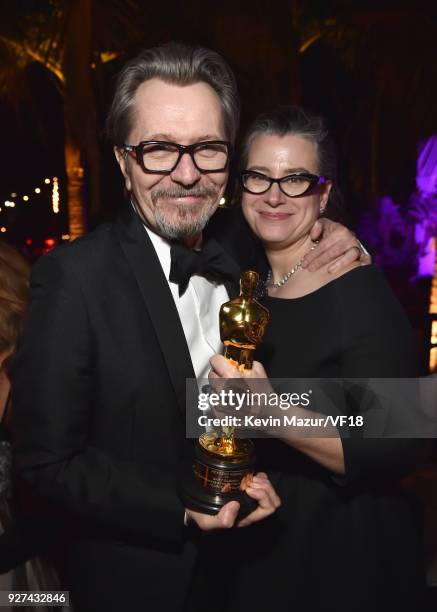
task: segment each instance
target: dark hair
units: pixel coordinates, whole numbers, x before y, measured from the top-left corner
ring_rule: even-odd
[[[118,76],[115,92],[106,122],[106,132],[114,145],[121,145],[125,143],[132,128],[132,109],[134,96],[139,86],[144,82],[153,78],[158,78],[168,83],[184,86],[200,82],[204,82],[211,86],[219,97],[223,113],[224,125],[228,139],[233,143],[235,139],[239,121],[239,100],[236,81],[232,71],[226,62],[217,52],[201,47],[193,47],[183,44],[173,42],[165,45],[145,50],[125,65]]]
[[[240,169],[245,170],[247,163],[250,149],[256,137],[263,134],[267,134],[283,136],[291,134],[305,138],[314,143],[317,153],[318,171],[320,175],[332,180],[333,184],[330,194],[326,212],[331,217],[339,217],[342,210],[342,200],[337,183],[338,176],[337,171],[337,157],[335,144],[328,131],[324,119],[298,106],[281,106],[261,114],[252,122],[243,139],[240,161]]]
[[[15,348],[22,329],[22,325],[29,298],[29,266],[22,256],[13,248],[6,243],[0,241],[0,354],[13,351]]]

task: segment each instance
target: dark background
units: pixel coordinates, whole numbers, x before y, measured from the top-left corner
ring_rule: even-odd
[[[340,183],[346,204],[345,220],[370,246],[374,260],[381,265],[407,312],[415,331],[423,375],[428,372],[432,321],[437,322],[437,314],[429,314],[432,275],[417,276],[417,249],[412,242],[411,204],[416,188],[416,162],[419,142],[437,133],[437,1],[416,0],[412,2],[385,0],[307,0],[199,1],[168,2],[136,0],[0,0],[0,225],[1,237],[14,244],[32,260],[64,239],[71,230],[67,206],[66,145],[71,144],[80,154],[84,175],[78,200],[83,229],[91,229],[98,223],[112,218],[123,198],[121,179],[103,130],[115,76],[125,61],[143,48],[173,40],[206,45],[222,53],[236,73],[242,100],[242,132],[258,113],[280,103],[299,103],[325,116],[337,141],[341,163]],[[426,503],[427,524],[426,543],[429,558],[434,560],[437,547],[435,467],[418,474],[412,485]],[[431,236],[437,236],[437,193],[433,195],[421,218]],[[57,176],[60,183],[60,214],[54,214],[51,207],[51,183],[46,186],[43,179]],[[395,214],[382,213],[381,198],[389,195],[397,206]],[[11,199],[15,204],[14,208],[3,205]],[[433,342],[437,353],[437,328]],[[22,200],[24,193],[31,197],[27,203]],[[437,305],[437,274],[435,288]]]
[[[44,240],[59,242],[69,230],[64,152],[68,130],[81,153],[85,173],[81,195],[87,229],[113,217],[123,197],[122,184],[110,147],[104,136],[104,121],[116,75],[123,63],[140,49],[173,40],[210,46],[224,55],[237,75],[242,101],[242,132],[259,112],[280,103],[299,103],[325,116],[338,144],[340,161],[340,183],[346,202],[345,221],[358,233],[363,213],[378,216],[380,197],[389,194],[405,214],[414,191],[418,142],[437,133],[437,2],[317,0],[268,0],[207,2],[195,0],[173,3],[126,0],[1,0],[0,5],[0,114],[2,162],[0,169],[0,226],[7,228],[2,236],[34,258],[52,245]],[[387,276],[404,305],[415,328],[423,363],[423,372],[427,369],[431,318],[428,314],[431,277],[414,278],[414,255],[400,251],[398,262],[385,263]],[[51,185],[45,185],[42,180],[56,176],[60,182],[60,215],[53,214],[51,207]],[[378,261],[378,240],[373,241],[374,225],[365,237]],[[11,193],[17,193],[14,209],[1,204],[11,198]],[[66,79],[63,83],[52,66],[57,66]],[[402,247],[404,235],[392,239]],[[29,203],[22,201],[22,194],[29,194]],[[42,191],[38,196],[33,191],[38,185]],[[384,267],[382,254],[379,263]]]
[[[93,72],[93,88],[97,110],[97,136],[102,154],[103,195],[100,208],[92,224],[111,214],[119,201],[112,186],[121,184],[108,161],[108,147],[102,132],[104,118],[112,90],[113,78],[126,59],[142,48],[173,40],[207,45],[225,55],[237,75],[242,101],[242,131],[258,112],[280,103],[300,103],[326,117],[339,145],[344,190],[352,222],[382,194],[388,193],[403,200],[414,190],[416,147],[420,139],[437,132],[437,2],[415,2],[322,0],[294,1],[210,2],[190,0],[179,3],[95,1],[91,3],[94,52],[113,50],[119,55],[114,60],[97,66]],[[5,196],[16,187],[31,186],[46,175],[63,175],[63,99],[58,90],[55,76],[37,61],[29,61],[17,81],[4,92],[0,109],[3,149],[0,177],[0,193]],[[50,37],[53,27],[66,25],[53,17],[54,6],[67,11],[76,2],[22,1],[11,2],[3,0],[0,4],[0,44],[3,30],[21,44],[31,26]],[[126,19],[119,29],[108,26],[113,11],[114,19]],[[8,58],[3,52],[1,69],[5,72]],[[77,44],[81,45],[81,33],[79,28]]]

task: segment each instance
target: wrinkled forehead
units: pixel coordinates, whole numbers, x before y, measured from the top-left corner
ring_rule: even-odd
[[[134,143],[143,140],[168,140],[184,144],[188,144],[204,139],[225,139],[225,134],[222,108],[217,94],[207,83],[201,82],[184,86],[167,83],[159,79],[151,79],[141,84],[135,94],[133,103],[130,140]]]

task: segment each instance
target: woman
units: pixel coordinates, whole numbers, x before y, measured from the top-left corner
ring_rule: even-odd
[[[29,265],[10,245],[0,241],[0,590],[5,591],[14,590],[18,591],[29,590],[54,589],[58,587],[58,579],[48,562],[40,557],[33,556],[37,547],[47,543],[47,538],[42,529],[43,521],[17,520],[13,506],[11,477],[12,461],[10,445],[7,439],[7,428],[10,406],[10,382],[8,374],[8,362],[16,347],[20,335],[29,297]],[[49,609],[42,605],[38,610]],[[6,612],[13,608],[5,607]],[[28,605],[27,610],[35,608]]]
[[[283,503],[275,515],[244,533],[234,531],[228,545],[231,552],[226,569],[226,581],[222,581],[212,567],[209,573],[221,588],[220,604],[224,609],[283,610],[367,610],[417,610],[423,584],[414,510],[401,489],[399,479],[415,461],[416,443],[406,439],[362,439],[342,437],[336,431],[333,437],[257,440],[258,464],[267,471]],[[266,294],[261,301],[270,310],[270,320],[253,369],[247,377],[305,378],[414,377],[416,372],[412,337],[405,316],[376,267],[353,265],[335,278],[324,269],[310,273],[301,267],[302,258],[317,246],[310,239],[310,230],[318,216],[327,213],[336,195],[336,174],[334,150],[322,120],[296,107],[284,107],[260,116],[250,128],[243,146],[242,206],[245,219],[263,246],[271,269],[265,281]],[[210,379],[240,377],[235,368],[220,355],[213,356]]]

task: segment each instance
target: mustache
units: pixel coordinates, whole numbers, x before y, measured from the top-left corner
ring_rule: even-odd
[[[177,186],[170,188],[158,188],[151,192],[151,198],[153,203],[156,204],[157,200],[161,198],[174,198],[190,196],[195,197],[213,198],[217,196],[218,190],[205,186],[197,185],[195,186],[186,188],[182,186]]]

